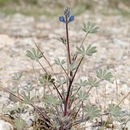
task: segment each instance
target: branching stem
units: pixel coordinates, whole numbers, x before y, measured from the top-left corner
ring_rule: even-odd
[[[83,62],[84,57],[82,57],[76,69],[71,81],[70,81],[68,89],[66,98],[65,103],[64,115],[65,117],[67,113],[68,101],[69,97],[72,84],[78,70],[80,65],[81,65],[82,60]]]
[[[34,40],[35,45],[42,55],[42,56],[48,64],[53,72],[54,74],[54,71],[50,63],[47,58],[46,58],[44,54]]]
[[[81,48],[83,44],[89,33],[87,32],[81,43],[80,48]],[[74,58],[74,60],[75,62],[77,58],[77,54]]]
[[[62,100],[63,102],[63,98],[61,94],[53,81],[51,81],[51,82],[55,88],[57,92]],[[42,64],[41,64],[39,60],[38,61],[38,62],[44,71],[46,72],[47,76],[49,76],[48,72],[46,70]]]
[[[43,118],[44,119],[49,122],[50,122],[49,119],[50,118],[46,116],[48,115],[44,115],[42,111],[37,107],[35,106],[31,103],[30,105],[38,112],[40,113],[40,114]],[[24,102],[24,98],[23,100],[19,95],[19,97],[7,89],[2,87],[1,87],[3,90],[9,93],[15,97],[21,102]]]

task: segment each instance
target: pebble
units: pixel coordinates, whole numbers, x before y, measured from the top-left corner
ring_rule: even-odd
[[[130,44],[130,43],[117,39],[113,39],[113,41],[114,43],[123,47],[128,47]]]
[[[14,43],[14,40],[7,35],[5,34],[0,34],[0,48],[4,48],[5,47],[10,48],[8,47],[13,47]]]
[[[11,124],[2,120],[0,120],[0,130],[13,130],[13,128]]]

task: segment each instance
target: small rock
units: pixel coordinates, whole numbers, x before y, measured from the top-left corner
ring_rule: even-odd
[[[42,22],[46,20],[46,16],[45,15],[41,15],[39,19],[39,21],[41,21]]]
[[[129,46],[129,43],[118,39],[113,39],[113,42],[118,45],[125,47]]]
[[[126,128],[128,128],[128,130],[130,130],[130,121],[128,121],[126,125]]]
[[[28,126],[32,126],[34,120],[34,116],[29,116],[28,113],[27,114],[23,114],[21,115],[24,121],[26,121],[26,122]]]
[[[11,124],[2,120],[0,120],[0,130],[13,130],[13,128]]]
[[[1,34],[0,37],[0,48],[6,47],[10,46],[11,48],[14,44],[14,40],[12,39],[7,35]]]
[[[29,127],[31,128],[28,128],[28,130],[33,130],[33,127]]]

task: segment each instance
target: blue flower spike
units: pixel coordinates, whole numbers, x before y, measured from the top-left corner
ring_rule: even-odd
[[[65,22],[65,20],[63,16],[60,16],[59,19],[61,22]]]
[[[66,18],[69,18],[71,15],[71,11],[69,6],[67,6],[64,11],[64,14]]]
[[[60,16],[59,18],[59,22],[60,21],[64,23],[68,23],[74,21],[74,16],[71,16],[71,11],[69,6],[67,6],[64,11],[64,16]]]
[[[74,16],[72,16],[69,18],[69,22],[75,21],[74,20]]]

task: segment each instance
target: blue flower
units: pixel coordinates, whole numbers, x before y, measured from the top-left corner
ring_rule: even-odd
[[[74,16],[72,16],[69,18],[69,22],[72,22],[74,20]]]
[[[60,21],[64,23],[68,23],[73,21],[74,20],[74,16],[71,16],[71,12],[70,7],[67,6],[65,9],[64,14],[64,16],[60,16],[59,18],[59,22]]]
[[[60,16],[59,19],[61,22],[65,22],[65,18],[62,16]]]

